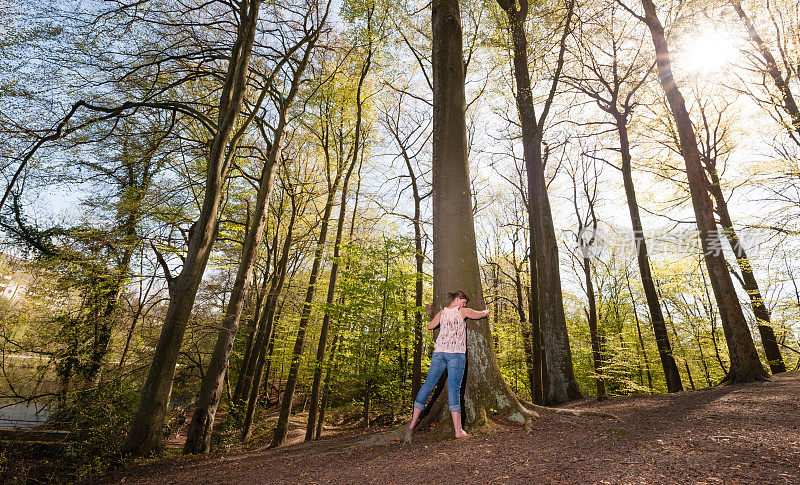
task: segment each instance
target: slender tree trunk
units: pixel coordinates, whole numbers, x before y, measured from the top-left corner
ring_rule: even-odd
[[[642,356],[645,364],[648,383],[648,386],[652,395],[654,393],[654,389],[652,381],[652,377],[648,355],[646,351],[641,328],[640,321],[638,317],[638,313],[636,307],[636,300],[631,287],[630,280],[626,272],[626,281],[630,296],[631,296],[632,308],[637,329],[638,339],[639,344]]]
[[[716,209],[722,229],[736,258],[742,277],[742,285],[749,297],[760,335],[763,348],[772,374],[785,372],[786,368],[773,329],[770,324],[771,316],[762,296],[759,286],[754,274],[752,266],[745,249],[741,244],[732,222],[726,201],[723,195],[716,167],[707,161],[706,168],[710,179],[709,190],[716,203]]]
[[[319,438],[322,434],[326,410],[328,405],[330,394],[330,385],[332,377],[332,371],[335,361],[337,346],[339,336],[338,331],[334,336],[329,357],[329,363],[326,372],[323,385],[322,396],[316,427],[315,438]]]
[[[278,252],[279,237],[280,233],[277,229],[280,224],[276,224],[276,229],[273,237],[274,267],[273,273],[270,277],[270,264],[265,265],[262,287],[262,294],[260,298],[257,312],[253,319],[254,325],[253,341],[249,345],[249,356],[242,364],[236,388],[234,400],[237,406],[243,404],[249,396],[257,363],[263,344],[263,335],[265,329],[267,305],[270,293],[280,273],[280,265],[284,262]],[[270,251],[267,258],[269,263],[272,258]],[[284,241],[284,248],[288,242]],[[293,224],[290,225],[290,233]],[[281,203],[281,212],[283,207]],[[288,251],[286,256],[288,260]],[[258,345],[261,340],[261,346]]]
[[[316,439],[320,437],[322,432],[325,414],[330,397],[330,387],[333,369],[335,365],[335,357],[340,333],[337,331],[332,342],[328,368],[325,376],[319,413],[315,434]],[[361,191],[361,170],[362,164],[359,163],[355,193],[355,197],[354,206],[349,229],[348,240],[352,241],[354,232],[355,222],[356,215],[358,211],[358,204]],[[349,264],[344,267],[345,274],[349,269]],[[344,298],[340,296],[340,303],[344,304]]]
[[[169,279],[170,302],[148,376],[144,385],[140,402],[122,449],[123,454],[142,456],[162,449],[163,427],[171,389],[174,372],[186,327],[193,305],[216,235],[218,213],[222,197],[222,191],[230,160],[234,152],[239,137],[232,135],[242,107],[248,81],[250,60],[261,0],[243,0],[239,7],[240,24],[220,97],[217,130],[212,140],[208,157],[205,192],[199,218],[190,228],[187,252],[181,272],[175,277]]]
[[[683,388],[678,369],[673,356],[666,326],[652,276],[649,255],[643,231],[632,175],[631,159],[626,116],[617,113],[616,120],[616,126],[620,142],[623,180],[636,247],[637,259],[643,288],[651,317],[651,321],[666,381],[668,392],[681,392]]]
[[[277,240],[278,232],[276,229],[273,247],[269,252],[267,258],[268,262],[265,266],[261,287],[256,298],[256,308],[250,324],[249,333],[245,348],[245,354],[241,363],[237,380],[232,400],[233,405],[237,407],[241,405],[244,398],[249,392],[249,383],[246,383],[249,369],[250,380],[252,377],[252,370],[251,368],[254,364],[256,355],[254,352],[255,341],[259,331],[258,325],[261,319],[261,314],[265,307],[269,278],[270,256],[273,250],[277,252]]]
[[[541,369],[536,367],[535,353],[538,349],[535,350],[534,346],[531,326],[525,313],[523,291],[521,277],[521,268],[514,260],[514,284],[516,295],[515,307],[520,321],[520,326],[523,339],[523,347],[527,374],[531,389],[531,398],[535,403],[534,394],[534,388],[539,384],[539,391],[541,391],[540,375],[536,373]]]
[[[514,3],[508,0],[498,0],[499,5],[506,11],[513,40],[514,62],[514,72],[517,90],[516,98],[522,132],[523,148],[528,180],[529,207],[531,246],[535,248],[535,256],[530,262],[532,275],[536,272],[537,278],[530,284],[538,286],[539,321],[545,356],[545,366],[547,385],[544,389],[544,403],[556,404],[583,397],[575,379],[563,305],[559,266],[558,248],[547,191],[542,154],[542,140],[544,125],[563,63],[564,42],[569,31],[574,8],[574,1],[570,1],[561,42],[561,51],[549,99],[538,120],[534,109],[527,54],[528,44],[524,25],[528,10],[528,1],[524,0]]]
[[[400,147],[409,175],[414,203],[414,215],[413,220],[415,252],[415,266],[416,274],[415,289],[414,338],[412,370],[412,386],[411,395],[412,399],[416,396],[422,383],[422,359],[423,337],[423,315],[422,311],[424,292],[423,281],[424,257],[422,241],[421,205],[423,197],[420,193],[417,176],[411,164],[411,159],[402,143],[399,133],[394,133],[395,137]]]
[[[248,440],[251,430],[252,422],[261,388],[267,348],[273,340],[273,331],[279,298],[286,280],[289,254],[293,241],[293,232],[299,209],[296,193],[290,193],[292,207],[286,235],[281,250],[280,259],[277,260],[274,276],[267,294],[265,305],[261,312],[260,320],[257,327],[259,329],[254,346],[255,357],[252,369],[252,374],[245,377],[245,387],[242,394],[249,396],[242,429],[242,441]]]
[[[314,432],[318,407],[320,387],[322,379],[322,364],[327,344],[327,336],[330,326],[330,312],[326,310],[323,319],[316,356],[317,365],[314,372],[311,393],[305,441],[311,440]],[[331,267],[326,302],[326,308],[330,307],[333,303],[339,266],[338,261],[340,254],[344,221],[347,209],[348,186],[350,182],[350,178],[355,167],[358,147],[356,147],[353,161],[347,169],[343,184],[334,246],[333,261]],[[360,136],[358,128],[355,135]]]
[[[663,27],[656,14],[656,7],[651,0],[641,0],[646,14],[644,20],[650,31],[655,46],[657,67],[661,84],[668,100],[677,129],[681,147],[681,152],[685,162],[691,197],[702,246],[709,275],[720,312],[731,362],[730,371],[725,380],[732,383],[764,379],[767,375],[760,361],[721,250],[721,242],[715,229],[716,224],[694,131],[684,100],[674,80],[671,68],[669,51]]]
[[[270,447],[276,447],[281,445],[285,439],[288,429],[288,422],[291,411],[292,402],[299,376],[299,370],[303,347],[305,342],[306,330],[309,321],[324,249],[333,206],[333,200],[336,194],[342,174],[341,166],[338,169],[334,180],[329,184],[327,198],[320,225],[320,229],[305,298],[302,310],[288,374],[284,389],[284,393],[280,403],[279,415]]]
[[[715,351],[715,355],[719,365],[724,374],[729,373],[723,360],[717,340],[716,325],[716,314],[715,314],[711,296],[706,281],[706,275],[701,266],[699,267],[702,274],[704,291],[706,300],[703,304],[707,317],[709,318],[711,334],[711,338]]]
[[[595,378],[597,389],[597,401],[607,399],[604,380],[602,376],[603,359],[601,349],[600,337],[598,330],[598,322],[594,288],[591,276],[590,258],[584,256],[583,261],[583,267],[589,307],[587,314],[587,318],[589,326],[594,366],[597,377]]]
[[[707,381],[707,386],[712,386],[712,383],[709,371],[708,366],[705,360],[705,356],[702,347],[702,345],[699,334],[696,328],[693,330],[695,334],[695,341],[697,345],[702,367]]]
[[[688,365],[688,362],[684,356],[684,360],[685,368],[690,384],[692,390],[696,389],[693,378],[691,372],[691,371]]]
[[[356,122],[353,141],[352,157],[343,181],[335,239],[332,265],[330,271],[329,282],[326,299],[326,309],[324,313],[318,344],[316,358],[316,365],[313,376],[306,432],[304,442],[313,439],[316,423],[316,417],[318,409],[320,388],[322,377],[322,364],[327,344],[327,337],[330,325],[330,314],[328,309],[333,303],[339,266],[338,261],[342,240],[347,204],[348,190],[351,177],[361,153],[362,109],[363,102],[361,98],[364,83],[370,68],[373,50],[371,44],[361,71],[356,92]],[[370,25],[371,13],[368,19],[368,25]]]

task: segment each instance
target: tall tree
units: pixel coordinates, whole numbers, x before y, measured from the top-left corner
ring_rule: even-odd
[[[414,163],[430,138],[430,118],[424,114],[424,119],[418,119],[419,112],[411,113],[405,112],[409,103],[405,92],[401,89],[396,89],[397,97],[392,107],[386,110],[383,122],[399,150],[406,169],[414,207],[413,217],[409,217],[414,230],[415,262],[417,277],[414,291],[416,308],[414,312],[414,338],[412,364],[412,377],[411,396],[415,397],[422,383],[423,318],[424,282],[424,267],[425,257],[423,245],[423,236],[422,203],[431,193],[424,193],[422,184],[424,172],[419,172]],[[410,125],[406,132],[403,125]]]
[[[529,10],[528,0],[517,1],[497,0],[507,15],[513,48],[513,66],[516,89],[515,95],[522,133],[523,154],[527,170],[529,202],[529,228],[531,235],[531,254],[530,259],[532,292],[535,296],[538,309],[538,321],[533,320],[534,312],[530,312],[534,342],[540,332],[545,355],[544,370],[543,403],[548,404],[557,404],[582,397],[575,378],[565,318],[559,267],[558,247],[547,188],[542,148],[545,126],[556,92],[563,68],[566,40],[570,32],[575,4],[574,0],[567,1],[558,47],[558,57],[547,97],[537,118],[528,63],[528,43],[525,25]]]
[[[730,370],[724,381],[735,383],[764,379],[767,375],[760,361],[724,258],[708,191],[708,185],[701,162],[701,155],[697,145],[697,139],[685,101],[676,83],[672,72],[669,49],[663,26],[658,17],[656,8],[652,0],[642,0],[644,16],[635,15],[648,26],[653,40],[660,83],[668,101],[678,132],[682,156],[685,163],[691,198],[706,266],[720,313],[731,362]]]
[[[668,392],[678,392],[684,390],[672,351],[664,318],[653,280],[651,264],[633,178],[631,144],[629,136],[629,126],[637,101],[637,93],[650,76],[653,66],[652,62],[643,60],[643,46],[635,26],[626,25],[619,19],[615,5],[607,6],[597,20],[581,23],[577,36],[578,49],[577,54],[580,61],[581,76],[569,78],[569,83],[595,102],[599,108],[610,116],[619,141],[621,165],[611,165],[621,172],[632,227],[639,272],[664,373]]]
[[[244,442],[249,438],[257,404],[260,394],[264,371],[267,360],[267,351],[272,348],[274,330],[280,298],[287,280],[291,247],[296,243],[295,234],[297,220],[305,203],[301,198],[301,192],[292,180],[293,176],[289,173],[283,183],[285,192],[291,203],[289,219],[285,226],[286,233],[279,252],[274,259],[274,268],[270,276],[270,282],[263,305],[259,313],[259,319],[257,323],[250,365],[243,369],[243,384],[241,392],[242,398],[247,397],[246,409],[242,427],[241,437]],[[276,225],[275,245],[278,241],[277,224]],[[283,220],[279,214],[277,221],[280,225]]]
[[[224,183],[237,145],[252,117],[241,123],[239,115],[243,105],[249,77],[249,67],[257,25],[261,0],[244,0],[233,9],[239,21],[235,43],[231,51],[218,106],[218,117],[207,157],[206,183],[201,212],[190,230],[186,256],[180,273],[172,278],[164,261],[163,266],[168,278],[170,300],[165,319],[138,407],[122,449],[124,454],[145,455],[160,449],[162,445],[162,430],[169,399],[175,367],[188,320],[216,236],[218,213],[222,199]]]
[[[318,21],[310,20],[313,11],[308,11],[304,25],[309,25],[309,30],[303,38],[307,45],[302,57],[291,70],[288,81],[289,89],[285,96],[275,97],[278,110],[278,121],[271,138],[264,140],[268,150],[258,182],[258,190],[251,225],[247,231],[235,280],[222,322],[220,331],[207,369],[202,380],[200,392],[187,434],[183,453],[207,453],[210,449],[211,435],[215,415],[221,396],[230,355],[236,336],[254,266],[257,258],[266,222],[276,163],[280,160],[291,106],[299,90],[306,66],[325,22],[327,15],[327,8]],[[273,86],[266,86],[263,92],[265,93]]]
[[[785,372],[786,368],[771,323],[771,316],[763,297],[749,257],[733,225],[727,201],[722,186],[718,166],[719,160],[727,155],[726,139],[730,136],[722,121],[724,110],[719,110],[715,119],[708,105],[700,104],[701,124],[701,156],[708,178],[708,188],[711,195],[723,234],[727,240],[736,259],[740,272],[740,282],[743,288],[747,292],[756,321],[765,355],[772,374]]]
[[[603,351],[604,339],[598,328],[598,314],[592,272],[592,254],[595,249],[594,246],[597,241],[598,221],[596,210],[596,205],[598,194],[598,180],[600,173],[594,160],[584,154],[581,167],[572,167],[570,174],[573,186],[572,202],[577,221],[576,239],[578,244],[580,262],[584,275],[584,281],[588,302],[588,308],[584,310],[589,328],[598,401],[607,399],[605,380],[602,374],[604,365]],[[580,199],[585,200],[586,208],[581,210]]]
[[[348,164],[355,162],[340,149],[336,143],[344,138],[343,119],[339,119],[339,132],[332,137],[330,132],[337,128],[331,125],[332,117],[337,108],[332,105],[333,100],[327,99],[322,102],[323,112],[327,110],[328,117],[320,120],[322,124],[321,132],[317,135],[325,160],[325,182],[327,186],[327,193],[322,213],[319,219],[320,226],[299,323],[283,395],[280,402],[280,409],[271,447],[281,446],[286,437],[293,400],[299,377],[301,359],[316,289],[317,281],[320,272],[335,199],[344,175],[353,173]],[[340,116],[344,114],[340,110]]]
[[[338,258],[340,257],[344,226],[347,211],[348,191],[351,177],[363,150],[362,141],[363,135],[362,131],[363,103],[362,91],[372,62],[373,50],[372,41],[370,37],[366,58],[362,67],[356,89],[355,104],[355,126],[351,151],[352,158],[346,168],[346,172],[342,185],[341,198],[339,206],[339,213],[334,241],[333,259],[329,276],[329,281],[326,298],[326,305],[319,337],[316,358],[316,365],[313,377],[305,441],[311,440],[314,436],[319,403],[319,396],[322,377],[322,363],[324,359],[331,319],[330,308],[334,301],[339,265]],[[370,26],[372,15],[372,10],[368,14],[367,31],[371,37]]]
[[[432,53],[433,79],[433,281],[434,310],[446,306],[447,292],[458,288],[468,293],[478,307],[485,307],[479,270],[473,219],[467,151],[465,81],[460,10],[458,0],[434,0],[432,4],[433,49]],[[467,368],[465,373],[462,422],[465,428],[474,429],[486,423],[489,413],[496,411],[515,421],[525,421],[525,411],[505,382],[500,372],[492,343],[492,336],[488,324],[484,320],[473,321],[467,322]],[[446,391],[428,405],[428,415],[418,423],[422,427],[434,419],[449,423]]]

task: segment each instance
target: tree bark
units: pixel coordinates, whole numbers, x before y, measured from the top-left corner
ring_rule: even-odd
[[[719,176],[714,162],[706,160],[706,170],[709,175],[710,181],[708,187],[711,194],[716,203],[716,211],[719,217],[719,222],[725,236],[734,254],[741,272],[742,286],[747,293],[749,297],[760,335],[763,348],[772,374],[785,372],[786,368],[773,329],[770,324],[771,316],[762,296],[759,286],[754,274],[752,266],[745,249],[741,244],[733,225],[720,183]]]
[[[238,143],[238,136],[233,136],[246,91],[250,61],[261,0],[244,0],[239,7],[240,23],[236,40],[230,58],[219,102],[217,129],[211,142],[208,158],[205,189],[202,206],[198,219],[190,228],[187,254],[181,271],[175,278],[170,278],[169,290],[170,300],[162,329],[138,407],[122,449],[123,454],[141,456],[162,449],[163,426],[171,389],[174,372],[189,316],[216,236],[218,212],[222,198],[222,190],[231,158]]]
[[[643,231],[632,175],[630,144],[628,137],[627,122],[627,117],[622,113],[615,112],[615,123],[620,142],[620,150],[622,161],[621,167],[625,192],[635,241],[637,258],[643,288],[651,318],[652,325],[666,381],[668,392],[681,392],[683,388],[679,372],[672,351],[665,322],[653,280],[647,246]]]
[[[471,296],[476,306],[481,308],[485,306],[480,278],[473,219],[467,151],[465,81],[459,4],[457,0],[434,0],[432,4],[433,49],[432,54],[433,76],[433,282],[434,310],[449,304],[445,293],[460,288]],[[463,387],[462,423],[466,429],[474,429],[486,424],[487,416],[494,411],[504,414],[509,419],[520,422],[525,421],[525,411],[502,377],[491,343],[491,332],[485,320],[467,320],[467,366]],[[447,428],[450,421],[445,390],[429,406],[429,413],[418,425],[423,426],[436,418],[442,422],[441,429]]]
[[[767,375],[761,364],[721,250],[721,242],[715,229],[716,224],[694,130],[683,97],[676,84],[672,73],[668,46],[662,25],[657,16],[656,7],[651,0],[642,0],[645,14],[644,21],[650,30],[655,48],[657,65],[660,81],[670,106],[680,140],[681,152],[685,162],[692,202],[706,265],[720,312],[732,367],[724,381],[732,383],[765,379]]]
[[[309,41],[302,59],[293,71],[291,86],[285,100],[280,102],[280,110],[278,122],[267,158],[262,169],[253,217],[253,223],[247,232],[235,281],[209,365],[202,382],[199,397],[187,433],[187,439],[183,450],[184,454],[209,452],[214,418],[219,403],[231,352],[237,332],[253,268],[257,259],[267,217],[270,194],[272,189],[276,163],[280,159],[289,110],[298,91],[303,74],[316,40],[315,35]]]
[[[539,323],[545,358],[543,369],[546,376],[543,400],[545,404],[557,404],[582,397],[574,373],[564,311],[559,266],[558,248],[547,189],[542,152],[543,130],[563,64],[564,42],[569,31],[574,8],[574,1],[569,2],[561,44],[559,60],[549,98],[538,119],[534,109],[528,62],[527,51],[528,45],[524,26],[528,11],[528,1],[524,0],[514,3],[508,0],[498,0],[499,5],[507,14],[513,42],[514,72],[517,90],[516,99],[522,133],[523,148],[528,180],[529,206],[529,219],[532,252],[530,260],[532,278],[531,286],[536,285]]]

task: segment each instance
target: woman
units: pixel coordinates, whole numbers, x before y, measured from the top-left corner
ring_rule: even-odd
[[[425,381],[419,391],[414,404],[413,415],[409,428],[413,430],[417,424],[420,415],[429,396],[445,370],[448,374],[447,385],[449,404],[454,426],[456,439],[469,436],[463,429],[461,421],[460,392],[466,361],[466,330],[465,317],[476,320],[486,317],[489,313],[488,309],[479,312],[466,307],[469,299],[463,291],[458,290],[447,294],[451,301],[450,305],[437,313],[427,326],[430,331],[441,324],[441,329],[435,344],[428,373]]]

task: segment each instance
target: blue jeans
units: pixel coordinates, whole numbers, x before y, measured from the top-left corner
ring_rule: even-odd
[[[430,366],[426,379],[419,391],[413,406],[419,409],[424,409],[427,400],[445,370],[448,372],[447,383],[447,387],[449,403],[449,410],[453,412],[461,412],[460,399],[460,390],[466,363],[466,358],[464,353],[433,352],[432,356]]]

